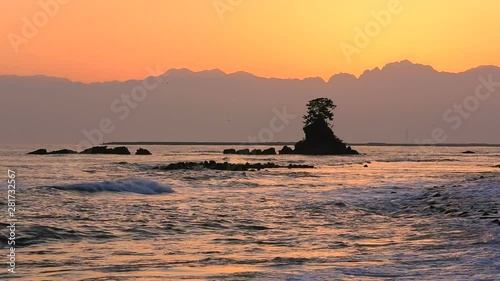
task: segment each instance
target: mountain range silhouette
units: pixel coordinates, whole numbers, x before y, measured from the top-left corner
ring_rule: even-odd
[[[0,115],[1,143],[56,143],[75,144],[86,138],[84,130],[88,133],[96,129],[103,118],[110,119],[114,130],[103,134],[103,141],[229,141],[246,142],[250,140],[267,141],[293,141],[302,138],[302,117],[306,110],[307,101],[319,97],[329,97],[338,105],[333,123],[335,133],[349,143],[362,142],[412,143],[432,138],[433,131],[438,127],[446,133],[446,143],[500,143],[500,131],[495,128],[494,121],[500,119],[500,88],[495,86],[487,99],[480,100],[474,111],[466,111],[467,117],[461,116],[454,111],[454,105],[461,105],[472,100],[481,84],[484,91],[493,88],[484,86],[484,81],[500,81],[500,68],[495,66],[482,66],[459,73],[439,72],[430,66],[417,64],[406,60],[388,64],[382,68],[367,70],[359,77],[344,73],[333,75],[327,82],[320,78],[292,79],[264,78],[243,71],[227,74],[218,69],[196,72],[185,69],[171,69],[159,77],[163,80],[153,89],[147,90],[143,100],[128,104],[123,101],[123,96],[130,96],[134,88],[144,86],[144,80],[115,81],[92,83],[73,82],[67,79],[42,76],[22,76],[8,75],[0,76],[0,97],[3,106]],[[271,128],[270,120],[278,118],[283,112],[296,117]],[[158,80],[147,78],[150,83]]]

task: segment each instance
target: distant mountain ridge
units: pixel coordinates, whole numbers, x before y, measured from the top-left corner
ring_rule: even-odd
[[[406,60],[365,71],[360,77],[349,74],[335,74],[327,81],[317,77],[298,79],[264,78],[242,71],[228,74],[218,69],[195,72],[187,69],[171,69],[160,76],[163,82],[153,89],[146,90],[146,98],[128,105],[122,99],[144,84],[143,80],[114,81],[91,83],[73,82],[67,79],[42,76],[24,76],[6,75],[0,76],[0,97],[3,107],[0,115],[1,143],[77,143],[88,138],[84,133],[99,129],[99,122],[103,119],[110,119],[114,128],[108,133],[103,133],[103,141],[234,141],[239,142],[258,141],[263,142],[294,141],[302,137],[302,119],[307,101],[317,97],[330,97],[338,106],[335,115],[334,130],[337,135],[349,143],[375,142],[396,143],[414,143],[433,138],[433,130],[442,129],[445,133],[447,143],[500,143],[500,132],[491,128],[491,121],[500,119],[500,88],[484,100],[478,100],[479,105],[472,104],[477,89],[485,80],[500,81],[500,68],[496,66],[482,66],[458,73],[440,72],[430,66],[418,64]],[[463,116],[453,111],[456,104],[475,108]],[[296,117],[282,122],[283,111]]]
[[[399,62],[394,62],[386,64],[381,70],[379,67],[365,70],[358,78],[354,74],[346,73],[338,73],[331,76],[329,80],[336,78],[338,76],[344,76],[359,79],[366,75],[374,72],[385,71],[401,70],[405,67],[408,69],[415,69],[420,68],[437,73],[450,74],[459,74],[483,69],[496,70],[500,69],[500,66],[488,65],[482,65],[464,71],[458,72],[437,71],[431,66],[422,64],[414,63],[408,60],[404,60]],[[247,77],[267,79],[288,80],[324,80],[320,77],[290,78],[266,77],[260,76],[244,71],[240,71],[227,73],[219,69],[211,69],[198,71],[194,71],[187,68],[171,68],[161,75],[169,74],[170,75],[199,75],[215,77],[231,76],[238,77]],[[123,81],[116,80],[96,82],[89,82],[73,81],[64,77],[58,77],[39,74],[37,75],[29,75],[25,76],[10,74],[8,75],[0,75],[0,77],[45,79],[58,80],[63,80],[74,83],[91,84],[114,83],[121,83],[133,81],[141,81],[141,79],[130,79]],[[329,81],[324,82],[329,83]]]

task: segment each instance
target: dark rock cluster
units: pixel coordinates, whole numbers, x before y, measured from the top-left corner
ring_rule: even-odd
[[[295,144],[295,148],[293,149],[288,146],[284,146],[279,152],[280,155],[292,154],[307,155],[355,155],[360,153],[348,146],[334,134],[332,130],[326,121],[321,119],[319,119],[314,122],[307,125],[303,128],[305,134],[305,138]],[[222,152],[225,154],[254,155],[275,155],[277,151],[273,148],[263,150],[255,149],[251,151],[248,149],[234,150],[236,149],[227,149]]]
[[[89,148],[79,153],[84,154],[110,154],[125,155],[129,155],[131,154],[127,147],[123,147],[107,148],[107,146],[97,146],[95,147]]]
[[[98,146],[86,149],[80,152],[80,154],[104,154],[125,155],[129,155],[131,154],[127,147],[120,146],[122,147],[109,148],[106,146]],[[39,155],[62,154],[76,154],[79,152],[68,149],[64,149],[55,151],[48,152],[46,149],[40,149],[27,153],[31,155]],[[140,148],[136,151],[136,155],[151,155],[151,152],[146,149]]]
[[[58,154],[77,154],[77,152],[72,150],[66,149],[65,149],[54,151],[49,152],[45,149],[39,149],[32,152],[26,153],[28,154],[37,155],[41,155]]]
[[[250,151],[249,149],[243,149],[239,150],[231,149],[225,149],[223,152],[223,154],[229,154],[248,155],[275,155],[277,154],[275,148],[269,148],[264,150],[258,149],[254,149]]]
[[[314,168],[314,166],[306,165],[300,165],[290,164],[286,166],[283,166],[268,162],[263,164],[261,163],[252,164],[248,163],[243,164],[227,163],[229,162],[218,163],[212,160],[213,161],[195,162],[182,162],[174,163],[164,166],[157,166],[152,169],[169,170],[192,170],[198,168],[203,168],[215,170],[232,171],[246,171],[266,169],[284,168],[295,169],[309,169]]]

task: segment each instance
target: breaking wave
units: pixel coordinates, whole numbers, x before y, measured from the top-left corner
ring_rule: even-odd
[[[90,183],[85,183],[73,184],[58,186],[50,186],[54,188],[61,190],[73,191],[92,192],[126,192],[151,195],[152,194],[173,193],[173,189],[167,186],[150,180],[140,179],[122,179],[124,180],[109,181]]]

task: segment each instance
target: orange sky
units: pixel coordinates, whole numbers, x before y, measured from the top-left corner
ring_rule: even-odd
[[[366,69],[405,59],[434,66],[438,70],[458,72],[480,65],[499,65],[500,28],[500,1],[494,0],[369,0],[336,0],[141,0],[22,0],[14,1],[0,0],[0,56],[0,74],[34,75],[39,74],[69,78],[78,81],[124,80],[145,77],[147,66],[159,66],[164,69],[185,67],[194,70],[218,68],[226,72],[247,71],[265,77],[301,78],[319,76],[325,79],[336,73],[346,72],[358,75]],[[374,28],[368,43],[361,47],[355,44],[356,28],[364,30],[366,26]],[[391,13],[391,19],[382,25],[374,21],[373,13],[384,10],[383,14]],[[358,51],[347,60],[340,45],[356,47]],[[24,19],[38,29],[27,33]],[[49,16],[40,3],[49,3]]]

